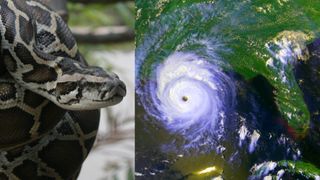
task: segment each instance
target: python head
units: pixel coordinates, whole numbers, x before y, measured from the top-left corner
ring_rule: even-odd
[[[99,67],[88,66],[84,67],[79,65],[78,68],[72,68],[69,72],[65,67],[69,66],[64,64],[63,73],[58,79],[56,83],[56,88],[51,92],[54,98],[50,98],[54,103],[61,107],[65,109],[72,110],[88,110],[97,109],[117,104],[122,101],[122,100],[126,94],[126,87],[124,83],[119,78],[116,74],[112,72],[108,72]],[[76,69],[79,71],[74,71]]]

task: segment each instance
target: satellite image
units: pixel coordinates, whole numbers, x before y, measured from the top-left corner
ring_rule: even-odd
[[[320,179],[320,98],[320,1],[286,0],[253,1],[249,0],[234,1],[230,0],[136,0],[136,7],[136,128],[136,179],[152,178],[157,179],[306,179]]]

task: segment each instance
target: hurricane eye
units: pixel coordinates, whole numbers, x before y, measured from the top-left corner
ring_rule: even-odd
[[[186,102],[190,99],[186,96],[182,96],[182,100],[185,102]]]
[[[189,141],[199,140],[199,136],[205,138],[209,135],[213,135],[209,139],[221,136],[213,133],[221,133],[214,130],[222,124],[224,116],[223,114],[227,114],[228,108],[232,107],[232,103],[235,98],[235,86],[229,76],[223,72],[219,66],[191,52],[176,52],[169,56],[161,63],[156,66],[152,69],[155,79],[146,84],[145,92],[152,101],[145,101],[144,106],[147,112],[155,116],[158,121],[160,121],[167,130],[172,133],[178,133],[182,135]]]

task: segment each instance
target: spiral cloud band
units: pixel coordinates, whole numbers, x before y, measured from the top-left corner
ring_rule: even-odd
[[[149,93],[152,105],[144,105],[145,109],[156,117],[169,131],[183,135],[190,143],[197,143],[196,141],[203,143],[207,141],[203,139],[213,139],[221,130],[227,111],[231,109],[234,103],[235,95],[235,88],[232,79],[219,68],[212,63],[192,53],[176,52],[168,57],[164,62],[155,68],[155,81],[151,81],[146,86],[145,92]]]

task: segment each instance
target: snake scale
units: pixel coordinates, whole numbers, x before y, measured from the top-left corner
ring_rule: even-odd
[[[97,109],[119,103],[126,94],[126,87],[116,74],[105,71],[98,67],[88,66],[78,50],[76,42],[67,26],[59,15],[37,1],[11,0],[2,0],[0,10],[1,55],[0,68],[0,180],[23,179],[29,180],[44,179],[76,179],[82,164],[92,146],[96,136],[99,120],[99,113]]]

